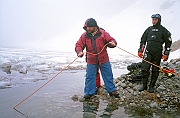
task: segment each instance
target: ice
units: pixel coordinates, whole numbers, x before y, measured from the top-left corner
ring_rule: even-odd
[[[10,88],[11,87],[11,83],[10,82],[6,82],[2,81],[0,83],[0,89]]]
[[[63,69],[74,70],[72,71],[81,70],[85,70],[87,64],[85,60],[85,56],[81,58],[77,58],[75,62],[70,65],[69,64],[77,57],[75,52],[68,52],[60,51],[54,50],[56,51],[42,50],[35,50],[29,49],[25,51],[26,50],[20,49],[0,48],[0,89],[10,88],[12,84],[16,86],[18,85],[16,84],[28,84],[39,81],[40,80],[44,80],[48,79],[50,74],[51,75],[56,74]],[[123,69],[126,70],[126,67],[132,63],[136,63],[141,61],[141,59],[137,58],[137,57],[130,54],[125,54],[120,52],[115,54],[116,53],[110,53],[109,51],[109,56],[112,68],[115,70],[119,69]],[[179,49],[174,52],[170,53],[169,62],[171,58],[172,59],[180,57],[180,49]],[[69,65],[68,69],[66,67]]]

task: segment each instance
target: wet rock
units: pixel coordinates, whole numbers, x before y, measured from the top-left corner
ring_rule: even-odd
[[[10,88],[11,87],[11,83],[10,82],[6,82],[2,81],[0,83],[0,89]]]
[[[1,65],[2,70],[8,74],[11,74],[11,65],[2,65],[4,66]]]
[[[106,111],[104,111],[103,114],[104,115],[110,116],[112,114]]]
[[[174,86],[177,88],[180,88],[180,84],[178,83],[177,82]]]
[[[162,92],[163,91],[167,89],[162,85],[160,85],[157,89],[158,92]]]
[[[125,83],[121,83],[120,86],[124,88],[126,88],[126,84]]]
[[[150,107],[153,108],[157,108],[158,106],[156,102],[154,102],[150,104]]]
[[[143,86],[141,85],[137,85],[133,87],[133,90],[137,91]]]
[[[85,100],[85,98],[83,96],[79,98],[80,103],[81,102],[84,102]]]
[[[26,67],[22,67],[21,69],[20,67],[19,73],[26,74],[27,72],[27,68]]]
[[[167,108],[169,106],[166,104],[160,104],[160,107],[163,108]]]
[[[128,89],[129,94],[130,93],[133,93],[134,92],[133,89]]]
[[[124,78],[126,78],[126,74],[123,74],[119,77],[123,79]]]
[[[133,107],[137,107],[138,106],[134,103],[130,103],[129,105]]]
[[[78,95],[75,94],[75,95],[70,98],[74,101],[78,101]]]

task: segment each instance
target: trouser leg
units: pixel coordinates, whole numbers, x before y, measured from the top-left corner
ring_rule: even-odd
[[[157,80],[158,76],[152,76],[149,88],[149,92],[152,93],[154,92],[154,87]]]
[[[147,90],[147,85],[149,76],[149,72],[151,65],[150,64],[146,62],[147,61],[149,62],[151,62],[152,55],[146,50],[143,58],[145,59],[141,62],[143,63],[141,65],[142,74],[142,78],[143,86],[138,90],[141,91]],[[143,61],[145,60],[146,60],[146,61]]]
[[[99,66],[92,64],[87,64],[86,75],[85,83],[84,94],[87,95],[94,95],[94,94],[96,90],[96,81],[97,67]]]
[[[143,77],[142,78],[143,86],[138,90],[141,91],[147,90],[147,85],[149,76],[149,72],[148,72],[144,70],[142,72]]]
[[[103,80],[104,80],[104,83],[108,92],[110,93],[115,91],[116,90],[113,80],[113,75],[111,67],[110,62],[105,62],[107,63],[102,64],[100,67],[101,72]]]
[[[149,92],[152,93],[154,92],[154,87],[156,82],[159,75],[159,68],[155,66],[152,66],[152,73],[151,80],[149,88]],[[162,57],[161,52],[160,50],[159,52],[157,52],[153,55],[153,59],[152,63],[158,66],[160,65],[161,57]]]

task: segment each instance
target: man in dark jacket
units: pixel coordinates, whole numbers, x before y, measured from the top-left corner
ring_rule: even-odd
[[[86,28],[87,26],[86,32],[83,33],[80,38],[77,42],[75,48],[76,54],[77,52],[78,57],[82,57],[84,55],[83,51],[85,47],[86,49],[86,51],[90,53],[86,53],[86,60],[87,64],[86,75],[84,93],[84,98],[89,98],[94,95],[94,94],[96,90],[96,76],[98,68],[100,68],[102,77],[103,79],[107,90],[111,96],[119,97],[119,95],[116,90],[115,86],[113,82],[113,76],[111,67],[107,51],[107,46],[111,48],[117,47],[116,46],[117,43],[116,43],[115,39],[110,36],[107,32],[99,28],[95,19],[91,18],[89,18],[86,23]],[[103,50],[100,54],[96,55],[92,55],[92,54],[96,54],[100,52],[103,49]],[[108,44],[104,49],[103,48],[106,44]]]
[[[170,48],[172,43],[171,34],[166,28],[161,25],[161,18],[160,14],[153,14],[151,17],[153,26],[148,27],[143,34],[141,38],[140,44],[140,48],[138,50],[138,56],[142,58],[142,57],[146,60],[158,66],[160,65],[161,59],[162,57],[163,61],[167,61],[170,53]],[[151,66],[150,64],[144,61],[142,61],[141,70],[142,68],[143,81],[143,85],[142,87],[139,91],[147,90],[147,84],[149,75],[149,71]],[[154,66],[152,66],[152,74],[149,88],[149,92],[152,93],[154,92],[154,87],[159,74],[159,68]],[[165,50],[162,56],[163,45],[165,42]],[[144,56],[143,54],[144,48],[145,49]],[[145,48],[146,45],[146,50]]]

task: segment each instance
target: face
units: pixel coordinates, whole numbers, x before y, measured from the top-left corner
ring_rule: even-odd
[[[97,27],[87,27],[87,32],[89,33],[93,33],[97,30],[94,29]]]
[[[158,20],[157,18],[152,18],[152,24],[155,25],[157,24]]]

